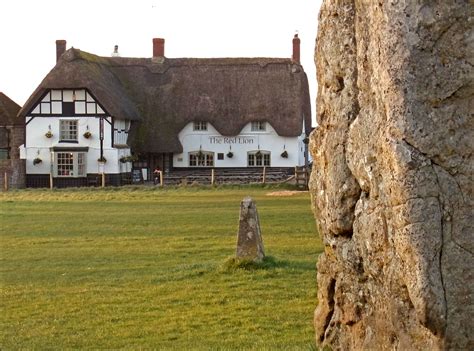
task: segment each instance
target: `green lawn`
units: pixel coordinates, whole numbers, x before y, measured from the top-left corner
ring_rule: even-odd
[[[69,190],[25,190],[0,193],[0,349],[126,348],[131,349],[145,348],[187,350],[309,350],[314,349],[312,319],[316,302],[316,279],[315,264],[322,247],[311,211],[309,195],[305,192],[289,197],[267,196],[278,189],[256,187],[198,188],[165,189],[130,187],[132,188]],[[247,195],[251,195],[257,202],[266,253],[274,259],[271,267],[249,270],[224,268],[225,260],[234,255],[240,202]]]

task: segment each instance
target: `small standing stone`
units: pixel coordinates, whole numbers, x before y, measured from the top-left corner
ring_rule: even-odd
[[[240,210],[239,228],[236,254],[237,258],[250,259],[250,260],[259,261],[265,258],[264,249],[256,203],[249,197],[247,197],[242,200]]]

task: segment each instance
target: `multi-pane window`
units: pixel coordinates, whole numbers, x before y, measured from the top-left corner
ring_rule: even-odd
[[[60,176],[74,176],[74,160],[73,153],[69,153],[64,152],[60,153],[57,153],[57,175]]]
[[[60,120],[60,141],[67,142],[74,141],[74,142],[78,140],[78,120]]]
[[[256,152],[252,152],[248,153],[248,166],[270,166],[271,162],[270,152],[258,151]]]
[[[254,121],[252,122],[251,123],[251,131],[265,131],[266,129],[266,123],[262,121]]]
[[[192,152],[194,153],[189,153],[189,166],[192,167],[210,167],[214,166],[214,153],[208,152]]]
[[[56,152],[55,155],[55,162],[56,176],[61,177],[86,177],[86,153],[82,152]]]
[[[193,123],[193,130],[196,131],[207,131],[207,122],[203,121],[197,121]]]

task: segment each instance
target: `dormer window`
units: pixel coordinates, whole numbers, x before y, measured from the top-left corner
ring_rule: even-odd
[[[78,120],[60,120],[60,142],[77,142],[78,140]]]
[[[195,121],[193,125],[193,130],[196,131],[207,131],[207,122],[203,121]]]
[[[266,122],[260,121],[254,121],[252,122],[251,123],[251,131],[265,131],[266,129]]]

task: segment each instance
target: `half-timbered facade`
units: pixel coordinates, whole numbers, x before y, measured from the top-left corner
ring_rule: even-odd
[[[153,58],[100,57],[74,48],[65,51],[65,41],[57,41],[57,63],[30,98],[20,112],[26,123],[26,139],[25,148],[28,185],[43,184],[52,177],[57,185],[82,185],[94,182],[98,174],[105,173],[109,184],[121,184],[129,179],[133,160],[133,167],[141,169],[146,178],[156,166],[165,171],[175,168],[218,167],[291,167],[304,165],[307,161],[307,137],[311,128],[311,112],[307,77],[299,61],[299,38],[294,37],[292,58],[227,58],[205,59],[181,58],[173,59],[164,57],[164,39],[153,39]]]
[[[52,177],[54,186],[80,186],[98,183],[99,174],[105,173],[109,184],[122,184],[127,182],[130,178],[129,174],[131,170],[130,149],[127,144],[127,138],[130,127],[130,121],[112,117],[87,88],[79,88],[77,89],[48,89],[44,91],[39,100],[26,114],[26,141],[23,147],[26,160],[27,186],[48,186]]]

